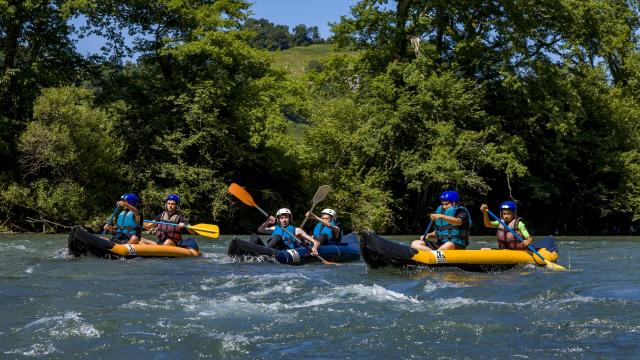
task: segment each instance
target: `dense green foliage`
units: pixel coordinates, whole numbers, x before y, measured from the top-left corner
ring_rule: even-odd
[[[362,0],[333,27],[335,44],[348,51],[308,58],[290,75],[285,57],[264,51],[318,42],[317,27],[297,26],[292,33],[265,20],[249,20],[250,3],[242,0],[159,0],[154,2],[69,0],[29,1],[0,0],[0,126],[2,130],[0,176],[0,226],[4,229],[39,229],[42,220],[66,224],[96,224],[107,218],[118,195],[130,191],[141,193],[146,215],[159,213],[164,194],[178,192],[192,221],[219,222],[223,232],[248,230],[263,220],[258,212],[239,204],[225,192],[230,181],[246,186],[265,210],[292,206],[297,221],[319,185],[330,184],[334,190],[321,206],[336,207],[343,221],[354,228],[403,233],[420,231],[441,190],[457,189],[478,223],[480,203],[486,202],[492,207],[511,197],[519,201],[520,213],[537,232],[592,233],[615,226],[625,229],[640,216],[640,75],[639,6],[627,0],[487,1]],[[77,53],[71,38],[94,34],[107,39],[102,53],[84,58]],[[86,26],[70,27],[70,19],[86,19]],[[129,46],[125,34],[135,40]]]
[[[297,46],[307,46],[313,44],[320,44],[324,42],[319,33],[318,26],[312,26],[309,27],[303,24],[296,25],[290,33],[288,26],[284,25],[277,25],[272,23],[266,19],[254,19],[250,18],[245,21],[243,26],[251,35],[249,42],[251,46],[272,51],[277,50],[282,50]]]

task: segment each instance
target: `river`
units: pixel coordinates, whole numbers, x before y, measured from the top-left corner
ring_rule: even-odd
[[[68,258],[65,235],[30,235],[0,235],[0,358],[92,358],[111,359],[134,358],[169,359],[211,358],[216,359],[330,358],[363,359],[440,358],[446,359],[541,358],[640,358],[640,238],[608,237],[559,237],[560,264],[570,269],[561,273],[530,265],[499,273],[470,273],[455,269],[432,271],[368,270],[364,261],[336,266],[316,264],[295,267],[269,263],[232,261],[225,255],[230,236],[217,239],[197,238],[204,253],[201,258],[109,260],[88,257],[77,259]],[[490,237],[472,238],[474,249],[495,243]],[[390,237],[406,241],[409,237]]]

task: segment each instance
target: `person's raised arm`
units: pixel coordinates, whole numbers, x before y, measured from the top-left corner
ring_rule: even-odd
[[[332,232],[334,236],[334,238],[336,238],[340,236],[340,228],[337,226],[333,225],[329,222],[322,219],[311,212],[308,212],[304,215],[311,219],[319,222],[330,229],[331,229]]]
[[[494,227],[489,218],[488,213],[488,205],[486,204],[482,204],[480,208],[483,214],[483,222],[485,226],[485,227],[490,228],[494,228]]]
[[[274,216],[270,216],[265,222],[258,227],[257,231],[260,233],[266,234],[270,234],[274,232],[273,226],[274,226],[276,222],[276,218]]]

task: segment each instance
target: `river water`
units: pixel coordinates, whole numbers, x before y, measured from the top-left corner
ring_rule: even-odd
[[[211,358],[216,359],[331,358],[360,359],[442,358],[446,359],[539,358],[587,359],[598,358],[640,358],[640,238],[559,238],[560,264],[571,269],[562,273],[531,266],[499,273],[477,274],[454,269],[433,271],[368,270],[364,262],[330,266],[315,264],[297,267],[259,262],[239,263],[225,256],[230,236],[217,239],[198,238],[204,256],[185,259],[141,259],[109,261],[90,257],[70,260],[66,251],[66,235],[1,235],[0,240],[0,358],[92,358],[111,359],[134,358],[169,359]],[[494,244],[491,238],[474,238],[472,249]]]

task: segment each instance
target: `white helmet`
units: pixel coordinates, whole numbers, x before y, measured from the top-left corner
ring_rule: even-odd
[[[334,221],[337,217],[337,214],[335,210],[329,208],[325,208],[327,209],[322,210],[321,215],[323,214],[327,214],[331,216]]]
[[[287,214],[291,217],[290,218],[292,217],[292,213],[290,209],[286,208],[281,208],[276,212],[276,216],[280,216],[282,214]]]

